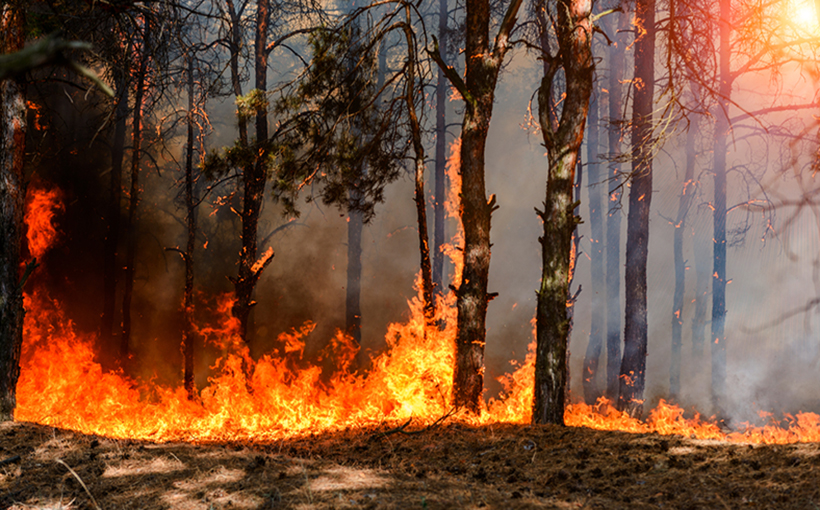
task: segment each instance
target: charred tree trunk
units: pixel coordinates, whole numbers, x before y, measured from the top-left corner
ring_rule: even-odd
[[[584,398],[587,404],[594,404],[600,395],[597,385],[598,368],[603,347],[605,320],[604,234],[602,186],[606,185],[601,180],[599,158],[599,104],[595,94],[590,98],[587,133],[588,169],[589,219],[591,232],[590,245],[590,261],[592,294],[591,301],[591,319],[589,339],[583,366],[583,378]]]
[[[258,147],[254,166],[244,168],[243,175],[242,247],[240,253],[238,277],[234,279],[236,301],[231,312],[240,322],[240,337],[247,343],[249,338],[248,328],[250,312],[253,305],[253,292],[262,272],[272,260],[273,254],[270,250],[257,260],[257,242],[258,224],[267,178],[267,144],[268,140],[267,107],[263,105],[256,111],[256,143]],[[255,87],[258,92],[264,94],[267,90],[267,68],[268,54],[266,46],[270,12],[270,0],[258,0],[255,45]]]
[[[617,160],[621,153],[621,143],[623,132],[623,114],[622,85],[625,63],[624,49],[627,43],[625,33],[628,27],[629,19],[627,12],[611,13],[613,32],[611,39],[616,42],[609,48],[609,116],[610,128],[608,132],[609,157],[607,218],[606,233],[606,332],[607,354],[606,397],[613,403],[617,401],[619,396],[619,379],[621,360],[621,319],[620,280],[621,270],[620,255],[622,190],[621,185],[621,167]],[[622,2],[621,7],[626,9],[626,2]]]
[[[632,126],[632,171],[628,218],[625,285],[625,317],[624,352],[620,373],[620,386],[618,408],[638,417],[643,411],[648,326],[647,317],[646,270],[648,254],[650,204],[652,195],[652,131],[654,78],[655,14],[655,0],[638,0],[636,4],[635,25],[642,28],[635,42],[635,69]]]
[[[125,67],[118,82],[118,100],[115,113],[116,122],[111,154],[111,161],[110,190],[107,215],[107,229],[103,251],[103,310],[101,318],[100,335],[104,348],[109,349],[114,345],[114,323],[116,311],[116,292],[119,272],[117,263],[120,234],[122,190],[122,179],[125,141],[128,113],[128,101],[129,93],[128,80],[131,69],[126,58]]]
[[[713,255],[711,345],[712,355],[712,399],[715,412],[721,414],[726,392],[726,340],[724,331],[726,312],[726,261],[727,253],[726,236],[727,196],[726,161],[727,143],[729,132],[729,121],[728,114],[732,85],[730,62],[731,52],[730,42],[731,28],[731,0],[720,0],[719,36],[720,40],[719,55],[719,92],[716,118],[713,173],[714,172]]]
[[[131,334],[131,306],[132,302],[137,244],[137,234],[136,230],[137,214],[141,192],[139,179],[142,135],[142,113],[145,90],[145,80],[148,70],[149,55],[148,42],[150,31],[149,23],[146,18],[143,33],[139,68],[137,72],[132,132],[132,144],[131,177],[128,215],[125,227],[128,237],[126,248],[126,254],[122,316],[122,326],[120,342],[120,358],[123,363],[127,363],[130,353],[129,345]]]
[[[434,212],[434,242],[432,268],[432,278],[436,294],[441,295],[444,289],[444,255],[442,248],[446,241],[445,223],[446,213],[444,206],[446,198],[446,119],[447,81],[444,71],[439,68],[436,89],[436,128],[435,169]],[[447,31],[448,11],[447,0],[439,0],[439,38],[444,40]]]
[[[683,244],[686,227],[686,219],[694,197],[696,186],[694,178],[695,160],[695,136],[698,130],[698,118],[694,115],[690,122],[686,139],[686,152],[687,156],[684,180],[679,199],[679,206],[675,224],[673,243],[673,251],[675,278],[675,287],[673,296],[672,321],[672,339],[670,369],[670,386],[669,395],[671,399],[675,399],[680,391],[681,361],[685,282],[686,269],[683,254]]]
[[[25,191],[23,177],[23,167],[25,151],[26,121],[25,88],[23,82],[8,79],[0,81],[0,421],[13,421],[16,404],[16,386],[20,373],[20,357],[23,334],[23,307],[22,284],[20,280],[21,244],[24,233],[23,214]],[[23,49],[25,38],[24,6],[18,0],[0,4],[0,54],[12,53]]]
[[[196,206],[194,198],[194,179],[193,168],[195,123],[194,118],[194,72],[193,57],[188,55],[188,102],[187,141],[185,175],[185,190],[187,242],[184,259],[185,267],[185,279],[183,303],[184,322],[183,329],[182,345],[184,364],[183,380],[185,389],[190,399],[196,395],[194,377],[194,347],[195,331],[193,301],[194,268],[193,261],[196,237]]]
[[[466,79],[462,80],[458,73],[444,63],[438,51],[433,56],[452,84],[458,89],[465,101],[465,111],[462,126],[461,165],[461,203],[460,214],[465,236],[462,283],[457,292],[457,331],[453,394],[454,405],[479,414],[483,388],[484,354],[486,331],[486,315],[488,302],[492,297],[487,291],[490,257],[489,231],[491,214],[495,207],[495,195],[487,199],[484,175],[485,147],[494,101],[494,93],[501,65],[509,47],[509,34],[515,22],[522,0],[511,0],[493,45],[490,49],[490,6],[488,0],[479,0],[466,3]]]
[[[538,94],[539,120],[548,156],[548,171],[544,211],[537,211],[543,222],[543,236],[539,239],[542,249],[542,275],[540,288],[537,294],[535,384],[533,408],[533,422],[563,424],[565,404],[568,400],[568,370],[569,340],[573,302],[569,292],[576,261],[576,252],[573,248],[573,238],[578,219],[574,211],[573,184],[589,106],[594,68],[591,50],[592,33],[590,0],[559,0],[556,9],[556,33],[559,49],[558,57],[543,56],[548,63]],[[563,68],[566,81],[566,89],[559,122],[555,122],[551,112],[553,80],[559,68]],[[547,9],[546,4],[542,3],[538,9]]]
[[[478,414],[483,386],[484,354],[487,306],[490,298],[487,291],[490,257],[490,245],[489,240],[490,218],[494,204],[495,196],[487,201],[484,178],[484,153],[492,105],[492,100],[487,104],[467,109],[462,129],[461,166],[462,173],[461,194],[461,216],[465,238],[462,282],[457,294],[457,314],[456,365],[454,375],[454,404],[459,407],[463,406]]]

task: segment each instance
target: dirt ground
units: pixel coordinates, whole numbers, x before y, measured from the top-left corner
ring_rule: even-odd
[[[200,509],[285,508],[308,509],[353,508],[447,509],[456,508],[620,508],[729,509],[739,508],[820,509],[820,445],[750,446],[647,434],[641,435],[576,428],[515,426],[508,425],[474,428],[453,424],[411,434],[412,424],[402,431],[354,431],[289,440],[270,444],[158,444],[108,439],[24,423],[0,423],[0,509]]]

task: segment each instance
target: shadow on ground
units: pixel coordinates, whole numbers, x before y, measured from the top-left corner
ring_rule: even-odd
[[[640,435],[575,428],[500,425],[475,428],[455,424],[407,435],[412,427],[390,433],[357,430],[286,440],[271,444],[226,443],[220,444],[157,444],[97,437],[25,423],[2,423],[0,426],[0,509],[204,509],[286,508],[309,509],[354,508],[448,509],[455,508],[631,508],[783,508],[820,508],[820,445],[750,446],[653,435]]]

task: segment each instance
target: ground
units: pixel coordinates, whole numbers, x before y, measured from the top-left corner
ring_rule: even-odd
[[[218,444],[158,444],[102,438],[26,423],[0,423],[0,509],[195,509],[288,508],[306,509],[361,508],[440,509],[463,508],[637,509],[648,508],[701,509],[739,508],[820,509],[820,445],[750,446],[659,435],[596,431],[582,428],[499,425],[476,428],[453,424],[407,434],[414,429],[412,423],[400,432],[393,429],[355,431],[286,440],[271,444],[224,443]]]

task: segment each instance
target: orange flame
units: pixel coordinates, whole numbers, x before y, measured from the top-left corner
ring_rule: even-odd
[[[368,374],[355,373],[351,366],[358,348],[348,336],[338,332],[321,355],[335,363],[333,375],[323,374],[323,367],[304,360],[305,339],[314,329],[312,322],[278,337],[281,349],[253,361],[238,334],[237,321],[231,317],[232,295],[218,296],[214,323],[199,327],[199,336],[222,349],[222,356],[214,363],[208,385],[191,401],[182,385],[173,388],[132,380],[121,372],[105,373],[95,358],[95,337],[78,332],[59,305],[40,289],[25,296],[25,331],[15,419],[113,437],[166,441],[274,440],[292,436],[357,427],[372,427],[413,417],[420,427],[449,414],[455,351],[455,295],[449,292],[437,308],[436,324],[445,324],[444,329],[424,332],[425,322],[420,295],[408,301],[410,315],[404,323],[391,323],[386,334],[387,350],[373,359]],[[581,403],[569,405],[565,413],[565,424],[599,429],[684,436],[747,443],[785,443],[820,440],[820,416],[809,412],[786,417],[787,427],[775,423],[762,427],[747,426],[745,431],[726,433],[716,424],[699,416],[684,418],[684,410],[662,400],[645,423],[631,417],[602,400],[592,407]],[[525,361],[512,373],[499,378],[505,388],[500,397],[489,402],[480,416],[456,414],[454,418],[473,425],[501,422],[530,423],[531,417],[536,342],[531,343]],[[43,221],[40,214],[27,215],[30,232],[53,232],[45,238],[54,240],[53,212],[60,209],[51,191],[51,200],[29,209],[47,212]]]
[[[457,220],[457,229],[450,242],[442,245],[441,250],[452,262],[455,267],[451,284],[456,287],[460,286],[463,267],[463,253],[460,248],[464,243],[464,234],[459,212],[461,204],[460,198],[461,180],[460,167],[461,137],[454,140],[450,148],[450,154],[447,159],[446,170],[447,179],[450,184],[444,206],[448,217]]]
[[[54,224],[55,214],[63,210],[63,205],[61,201],[61,194],[58,190],[32,189],[29,194],[26,206],[25,221],[27,228],[27,239],[29,251],[32,257],[40,259],[54,243],[58,234]]]
[[[57,304],[39,291],[26,296],[25,339],[15,418],[112,437],[157,440],[229,440],[248,439],[268,441],[292,435],[375,425],[388,421],[416,418],[422,423],[432,421],[448,412],[454,352],[454,316],[445,317],[453,307],[442,307],[438,319],[452,325],[443,331],[429,332],[425,340],[421,299],[410,300],[411,318],[404,324],[391,324],[387,336],[389,350],[373,360],[373,371],[367,375],[355,375],[348,370],[356,350],[351,340],[339,332],[326,352],[337,361],[339,370],[328,382],[323,382],[321,366],[295,369],[290,356],[302,356],[301,339],[313,326],[283,336],[288,353],[284,357],[265,355],[257,361],[250,360],[245,347],[233,341],[221,343],[229,352],[215,363],[214,374],[196,402],[188,400],[183,388],[163,388],[152,383],[138,383],[119,373],[104,373],[95,358],[92,336],[79,334]],[[218,334],[215,328],[204,328],[206,335]]]

